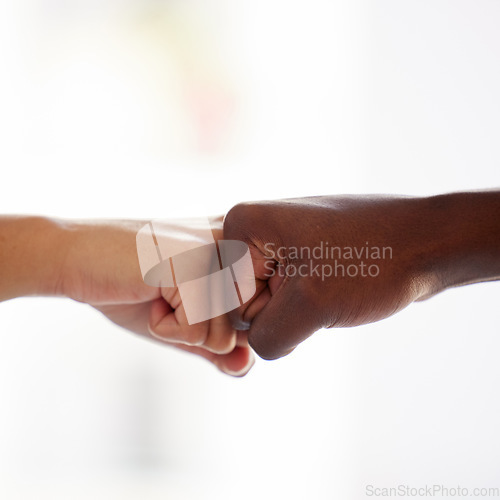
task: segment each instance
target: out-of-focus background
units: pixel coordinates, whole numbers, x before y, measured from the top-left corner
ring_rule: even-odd
[[[238,201],[323,194],[383,192],[419,195],[500,185],[500,2],[483,0],[368,1],[124,0],[0,0],[0,213],[36,213],[67,217],[155,218],[222,213]],[[203,360],[150,343],[117,328],[87,306],[59,299],[21,299],[0,304],[0,499],[305,499],[365,499],[366,486],[441,484],[450,487],[500,487],[500,380],[499,283],[455,289],[382,322],[359,328],[320,332],[287,357],[275,362],[259,361],[245,379],[226,378]]]

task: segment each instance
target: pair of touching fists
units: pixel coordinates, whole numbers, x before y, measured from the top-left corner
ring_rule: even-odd
[[[178,287],[161,288],[149,305],[147,334],[206,357],[227,373],[241,375],[249,370],[253,362],[250,346],[260,357],[274,359],[290,353],[297,345],[321,328],[352,327],[384,319],[415,301],[427,298],[449,287],[495,279],[500,276],[500,202],[498,192],[462,193],[424,198],[384,196],[330,196],[240,204],[231,209],[224,218],[212,220],[212,230],[215,240],[244,242],[251,258],[251,273],[241,277],[237,284],[245,287],[244,280],[253,280],[252,296],[227,313],[195,324],[189,324]],[[226,293],[218,288],[204,290],[215,301],[214,295]],[[117,323],[108,306],[100,309]]]
[[[153,246],[140,250],[139,237],[151,223],[147,221],[73,221],[40,217],[0,217],[0,301],[28,295],[59,295],[92,305],[115,323],[131,331],[204,357],[226,373],[237,376],[246,374],[253,364],[253,350],[264,359],[275,359],[290,353],[297,345],[321,328],[352,327],[384,319],[415,301],[425,299],[449,287],[500,279],[500,193],[495,191],[448,194],[421,198],[396,196],[328,196],[238,204],[223,217],[210,219],[210,228],[201,232],[191,223],[162,221],[163,232],[150,236]],[[153,283],[141,251],[158,260],[162,272]],[[164,260],[161,253],[172,248],[188,250],[170,253]]]

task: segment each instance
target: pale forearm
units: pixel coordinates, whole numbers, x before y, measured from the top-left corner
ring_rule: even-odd
[[[65,253],[62,223],[52,219],[35,216],[0,216],[0,301],[23,296],[36,295],[53,295],[58,294],[58,285],[61,278],[60,273]]]

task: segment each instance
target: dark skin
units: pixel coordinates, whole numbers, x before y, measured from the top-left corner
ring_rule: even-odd
[[[500,191],[449,194],[424,198],[385,196],[328,196],[238,204],[229,211],[224,222],[224,238],[244,241],[250,246],[257,282],[257,291],[253,298],[233,314],[233,324],[239,329],[248,328],[249,344],[264,359],[274,359],[285,355],[320,328],[351,327],[382,320],[401,310],[413,302],[426,299],[448,288],[500,278]],[[319,259],[310,258],[307,254],[298,255],[295,249],[303,247],[313,249],[322,243],[341,248],[391,248],[381,259],[347,258],[343,255],[325,256]],[[350,276],[337,267],[337,276],[324,277],[311,274],[311,264],[330,267],[354,265],[358,275]],[[379,271],[376,276],[369,276],[367,267],[376,263]]]

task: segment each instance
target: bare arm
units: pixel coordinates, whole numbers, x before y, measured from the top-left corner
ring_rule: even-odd
[[[306,338],[320,328],[356,326],[384,319],[417,300],[425,299],[450,287],[500,278],[500,191],[447,194],[424,198],[393,196],[326,196],[239,204],[229,211],[224,223],[224,238],[242,240],[250,246],[258,281],[257,291],[253,299],[242,307],[233,322],[240,327],[249,327],[249,344],[264,358],[273,359],[287,354]]]
[[[177,287],[164,288],[148,286],[143,281],[140,271],[136,247],[136,233],[146,222],[133,220],[89,221],[71,221],[39,217],[5,216],[0,218],[0,301],[31,295],[45,295],[67,297],[93,306],[115,323],[133,332],[202,356],[213,363],[224,372],[238,376],[246,374],[253,364],[253,357],[247,343],[246,334],[239,333],[231,326],[227,316],[223,315],[193,325],[189,325]]]
[[[66,250],[61,225],[55,221],[47,218],[30,216],[0,216],[0,301],[22,296],[37,295],[54,295],[58,293],[58,285],[60,281],[61,262],[63,261]]]

